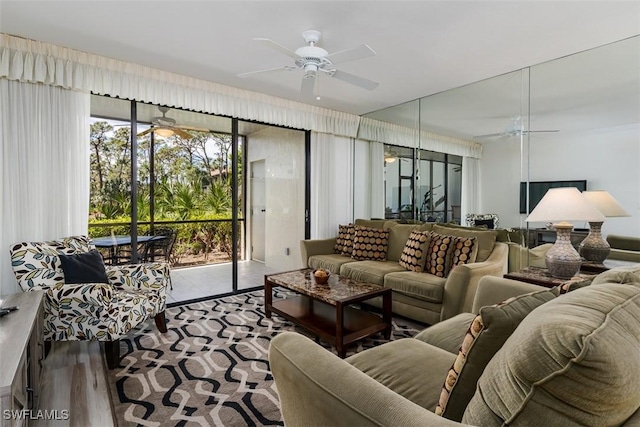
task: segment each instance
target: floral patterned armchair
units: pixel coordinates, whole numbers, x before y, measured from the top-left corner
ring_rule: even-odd
[[[165,314],[166,290],[170,283],[169,265],[165,263],[148,263],[105,267],[106,276],[105,283],[84,283],[66,284],[62,257],[85,253],[96,249],[91,240],[85,236],[74,236],[53,241],[16,243],[10,247],[12,265],[16,279],[23,291],[41,290],[45,291],[44,308],[44,339],[49,341],[94,340],[104,341],[108,364],[111,369],[119,363],[119,338],[147,319],[154,317],[156,325],[161,332],[166,332]],[[104,265],[99,258],[100,268]]]

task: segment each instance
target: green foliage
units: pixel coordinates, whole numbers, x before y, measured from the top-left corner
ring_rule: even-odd
[[[189,255],[204,254],[205,258],[213,252],[231,253],[231,210],[232,204],[229,175],[231,160],[230,155],[231,135],[210,133],[194,133],[194,138],[187,140],[178,137],[164,138],[156,136],[154,154],[155,161],[154,222],[225,219],[229,221],[166,224],[177,229],[178,235],[174,251],[176,259]],[[96,121],[90,128],[91,162],[90,217],[90,236],[95,237],[130,234],[131,192],[131,135],[129,127],[114,127],[104,121]],[[150,222],[150,140],[148,135],[138,139],[137,221]],[[148,234],[149,226],[139,226],[138,235]],[[100,226],[114,223],[118,226]]]

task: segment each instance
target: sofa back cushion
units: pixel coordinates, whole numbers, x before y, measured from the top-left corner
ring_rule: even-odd
[[[435,413],[451,420],[460,421],[468,404],[475,392],[477,382],[488,363],[526,316],[539,306],[555,298],[558,293],[554,290],[543,290],[514,297],[496,305],[482,307],[479,313],[472,321],[463,340],[456,359],[446,378]]]
[[[640,408],[640,380],[640,318],[640,283],[607,283],[582,288],[556,298],[533,311],[520,325],[489,363],[479,381],[477,390],[465,411],[462,421],[469,424],[487,426],[514,425],[582,425],[586,426],[621,425]]]
[[[414,224],[394,224],[388,228],[389,232],[389,236],[387,258],[390,261],[398,262],[400,259],[404,250],[410,235],[418,226]]]
[[[488,230],[486,231],[460,228],[447,227],[439,225],[433,225],[433,231],[440,234],[450,235],[460,237],[477,237],[478,250],[476,262],[483,262],[487,260],[491,254],[496,240],[497,234],[497,230]]]
[[[56,240],[41,242],[22,242],[11,245],[10,252],[13,271],[19,285],[23,291],[46,289],[57,285],[66,283],[59,254],[69,255],[88,252],[96,247],[87,236],[72,236]]]

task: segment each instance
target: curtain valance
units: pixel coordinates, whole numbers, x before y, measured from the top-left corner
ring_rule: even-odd
[[[366,140],[382,142],[388,144],[413,148],[417,146],[423,149],[466,157],[480,158],[482,154],[482,145],[475,142],[446,136],[434,133],[411,128],[364,117],[361,117],[360,126],[358,133],[358,138]]]
[[[42,42],[20,38],[0,33],[0,78],[58,86],[68,89],[77,90],[181,108],[296,128],[352,137],[356,134],[360,117],[355,115],[240,89],[147,67],[103,57]]]

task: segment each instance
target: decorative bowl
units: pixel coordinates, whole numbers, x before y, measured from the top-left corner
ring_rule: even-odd
[[[330,275],[330,271],[322,268],[320,268],[313,271],[313,278],[317,284],[325,284],[328,282]]]

